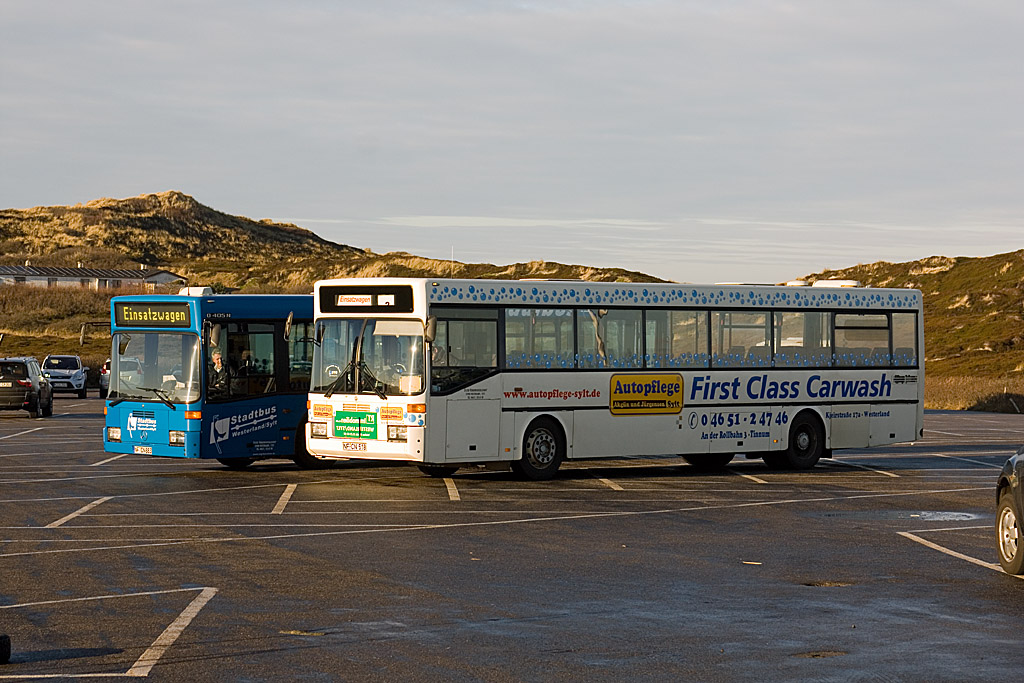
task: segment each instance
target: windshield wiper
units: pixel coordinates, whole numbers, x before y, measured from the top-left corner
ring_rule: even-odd
[[[360,364],[362,365],[363,373],[360,378],[361,382],[363,377],[367,378],[371,383],[371,387],[375,394],[382,399],[386,399],[387,395],[380,386],[382,383],[371,373],[365,362]]]
[[[330,398],[334,392],[340,388],[342,381],[346,379],[351,368],[352,368],[354,361],[350,361],[340,373],[336,379],[332,381],[325,392],[325,398]]]
[[[152,392],[158,399],[173,410],[176,410],[176,406],[169,398],[167,392],[158,388],[136,387],[140,390]],[[112,407],[127,400],[140,399],[146,398],[144,396],[134,395],[123,395],[110,402],[109,406]]]

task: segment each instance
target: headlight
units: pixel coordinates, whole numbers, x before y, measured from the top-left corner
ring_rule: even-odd
[[[328,424],[324,423],[310,422],[311,435],[312,437],[327,438],[327,425]]]
[[[107,427],[107,440],[110,442],[121,442],[121,427]]]
[[[185,431],[173,431],[173,430],[169,432],[169,445],[174,446],[179,446],[184,447],[185,443]]]
[[[388,441],[407,441],[407,426],[403,425],[388,425]]]

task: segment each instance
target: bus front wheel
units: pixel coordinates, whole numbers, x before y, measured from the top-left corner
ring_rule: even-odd
[[[417,468],[424,474],[431,477],[445,477],[449,476],[458,470],[459,466],[435,465],[417,465]]]
[[[565,437],[558,423],[550,418],[539,418],[530,425],[524,436],[522,458],[512,462],[513,470],[522,476],[534,480],[547,480],[554,477],[566,453]]]
[[[720,470],[724,468],[734,459],[734,453],[715,453],[708,454],[682,455],[683,459],[691,466],[701,471],[709,471]]]
[[[292,459],[300,469],[324,469],[330,466],[329,462],[320,459],[310,454],[306,447],[306,422],[298,424],[294,441],[295,447]]]

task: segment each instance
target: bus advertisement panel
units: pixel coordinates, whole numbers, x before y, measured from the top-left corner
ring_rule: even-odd
[[[690,285],[520,281],[367,279],[322,281],[316,284],[316,324],[307,448],[315,461],[352,457],[409,461],[432,475],[451,473],[463,465],[504,463],[529,478],[550,478],[564,459],[676,454],[701,467],[723,467],[737,454],[763,459],[770,467],[808,469],[837,448],[856,448],[917,440],[923,429],[923,336],[919,290],[810,286]]]

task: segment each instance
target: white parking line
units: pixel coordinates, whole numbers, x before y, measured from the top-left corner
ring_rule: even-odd
[[[38,674],[0,675],[0,679],[8,680],[19,679],[70,679],[95,678],[147,677],[153,668],[205,605],[216,595],[219,589],[211,587],[204,587],[97,596],[27,603],[0,606],[0,609],[6,609],[75,602],[156,595],[201,590],[199,594],[173,622],[163,631],[146,651],[139,657],[128,671],[121,673],[115,672],[70,674],[66,673],[54,674]]]
[[[606,518],[636,517],[716,510],[720,510],[856,500],[906,497],[989,490],[988,486],[978,487],[887,493],[871,493],[846,496],[825,496],[810,498],[714,505],[698,505],[689,507],[634,511],[612,511],[547,515],[539,517],[485,521],[442,523],[418,523],[394,528],[278,534],[247,537],[212,537],[140,543],[124,542],[109,546],[0,553],[0,558],[66,553],[76,553],[152,547],[165,547],[174,545],[264,541],[361,534],[453,529],[473,527],[487,527]]]
[[[35,428],[9,435],[0,437],[0,440],[8,439],[38,431],[44,429],[44,426]]]
[[[148,676],[151,670],[168,648],[172,645],[198,613],[216,594],[218,589],[207,586],[178,617],[154,642],[140,657],[132,667],[126,672],[125,676],[142,677]]]
[[[452,478],[443,478],[448,492],[449,497],[451,501],[461,501],[461,497],[454,481]]]
[[[979,566],[1004,573],[1001,567],[998,563],[992,563],[981,560],[950,549],[927,540],[909,532],[897,532],[899,535],[914,541],[932,549]],[[1024,579],[1024,576],[1016,576],[1013,578]]]
[[[899,478],[899,475],[887,471],[881,470],[856,463],[852,463],[841,460],[835,458],[831,458],[832,461],[838,464],[870,471],[882,474],[894,478]]]
[[[998,469],[1002,469],[1002,463],[998,464],[993,464],[967,458],[942,454],[940,453],[933,453],[932,456],[961,461],[980,465],[991,468]]]
[[[288,484],[271,513],[279,515],[283,513],[295,490],[298,484]]]
[[[111,499],[112,497],[107,496],[96,500],[84,506],[78,510],[66,516],[47,525],[45,528],[56,528],[86,512]]]
[[[622,491],[624,490],[622,486],[606,478],[595,477],[597,480],[613,490]]]
[[[91,464],[92,467],[98,466],[114,461],[127,456],[129,454],[121,454],[110,458],[108,458],[99,462]]]

